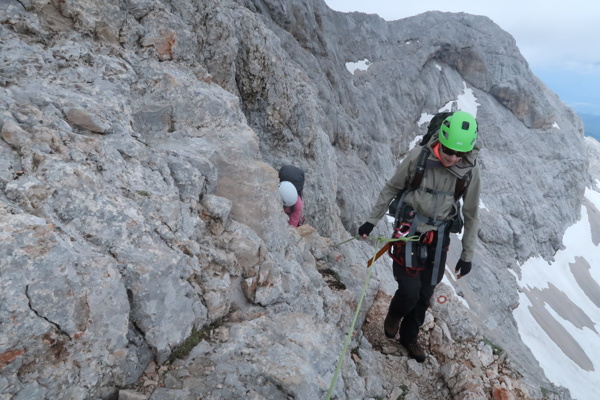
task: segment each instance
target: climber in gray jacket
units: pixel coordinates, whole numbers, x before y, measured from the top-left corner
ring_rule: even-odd
[[[464,233],[462,239],[462,252],[455,269],[459,279],[470,272],[477,237],[480,184],[480,172],[476,161],[478,150],[475,146],[477,138],[477,122],[471,114],[459,110],[446,118],[440,125],[436,139],[410,151],[397,169],[395,174],[383,187],[367,221],[357,231],[364,239],[385,214],[392,199],[396,196],[401,197],[395,225],[396,235],[419,236],[419,242],[395,242],[392,253],[394,274],[398,287],[390,304],[384,324],[384,330],[387,337],[394,338],[400,328],[400,342],[418,362],[423,362],[426,357],[418,342],[418,334],[435,287],[443,277],[451,232],[457,232],[463,227],[456,223],[461,220],[459,198],[463,198]]]

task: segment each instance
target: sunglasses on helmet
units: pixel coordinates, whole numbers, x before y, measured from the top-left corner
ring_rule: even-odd
[[[469,154],[471,152],[464,152],[456,151],[445,146],[440,144],[441,146],[442,151],[447,155],[451,156],[455,156],[459,158],[462,158]]]

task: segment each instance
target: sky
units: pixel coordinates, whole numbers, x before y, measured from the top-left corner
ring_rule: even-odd
[[[432,10],[452,12],[465,12],[470,14],[487,16],[503,29],[514,37],[522,54],[529,63],[532,70],[546,85],[559,95],[562,101],[579,113],[600,114],[600,47],[597,42],[600,37],[600,2],[588,0],[577,0],[548,2],[540,0],[508,0],[491,2],[478,0],[409,1],[371,0],[367,2],[360,0],[324,0],[332,10],[346,12],[357,11],[376,14],[387,20],[395,20],[415,15]]]
[[[519,305],[513,312],[521,339],[531,350],[549,380],[555,384],[568,388],[573,399],[580,400],[598,399],[598,386],[600,379],[600,267],[600,216],[597,212],[600,207],[600,190],[586,187],[585,196],[589,206],[581,205],[581,219],[566,229],[563,239],[564,249],[557,252],[552,263],[536,257],[529,259],[519,266],[520,274],[510,269],[519,287]],[[454,108],[470,112],[476,117],[480,105],[471,88],[465,82],[463,92],[437,111],[445,111]],[[457,280],[451,277],[452,269],[448,264],[443,282],[456,290]],[[428,122],[434,115],[423,114],[417,124],[421,125]],[[479,208],[490,210],[482,201]],[[457,296],[465,306],[469,307],[466,300]],[[353,65],[361,70],[369,65]],[[418,136],[411,144],[411,149],[419,140]],[[596,188],[600,188],[600,180],[595,180]],[[390,295],[396,288],[388,288]]]

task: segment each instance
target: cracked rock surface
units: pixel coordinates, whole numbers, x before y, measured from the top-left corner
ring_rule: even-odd
[[[0,0],[0,399],[318,399],[326,396],[367,275],[365,265],[378,243],[355,240],[336,246],[354,236],[384,182],[425,126],[417,122],[469,93],[477,97],[483,180],[480,242],[470,277],[461,281],[460,294],[472,310],[457,306],[448,312],[434,304],[422,340],[431,356],[423,366],[412,362],[395,342],[380,337],[381,308],[395,287],[387,259],[378,260],[357,315],[357,325],[332,394],[339,400],[431,396],[541,399],[540,386],[554,399],[570,399],[567,390],[553,386],[520,338],[511,312],[519,298],[511,268],[531,256],[551,257],[561,245],[562,231],[577,219],[591,156],[583,141],[581,120],[531,74],[512,37],[484,17],[433,12],[389,23],[373,15],[333,13],[321,0],[121,0],[101,1]],[[277,190],[277,168],[290,162],[306,170],[304,226],[294,230],[287,223]],[[370,59],[369,70],[350,74],[345,62]],[[389,227],[381,222],[371,236],[389,237]],[[457,261],[457,249],[452,247],[448,263]],[[452,305],[453,291],[443,291]],[[497,355],[492,344],[506,351]]]

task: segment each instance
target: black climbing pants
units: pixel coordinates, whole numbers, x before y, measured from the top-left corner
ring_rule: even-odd
[[[410,343],[417,340],[419,330],[424,322],[426,311],[429,306],[435,287],[431,282],[435,252],[438,236],[436,231],[432,243],[427,245],[427,258],[425,262],[415,263],[417,258],[413,257],[413,266],[418,266],[418,270],[407,268],[404,264],[404,244],[398,245],[394,252],[396,256],[393,265],[393,270],[398,286],[389,307],[389,314],[398,319],[402,318],[400,329],[400,342],[405,343]],[[437,282],[441,281],[444,275],[446,259],[450,241],[449,233],[445,233],[444,238]]]

